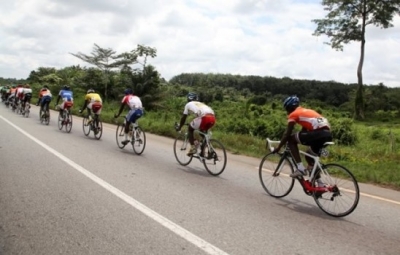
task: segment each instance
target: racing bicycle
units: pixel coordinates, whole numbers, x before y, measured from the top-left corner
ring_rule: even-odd
[[[199,143],[196,139],[195,144],[197,143],[197,153],[189,156],[187,155],[187,151],[190,147],[189,139],[188,134],[188,130],[183,132],[181,131],[176,138],[174,144],[174,154],[176,159],[180,165],[184,166],[189,165],[193,158],[197,158],[204,166],[208,173],[214,176],[218,176],[225,170],[227,159],[226,151],[222,143],[215,139],[211,138],[212,134],[211,130],[204,132],[199,130],[195,130],[202,138]],[[178,126],[178,123],[175,123],[175,130]],[[186,123],[185,126],[189,126]]]
[[[319,208],[327,214],[336,217],[341,217],[351,214],[356,208],[359,201],[360,193],[358,184],[353,174],[346,168],[338,164],[333,163],[325,164],[321,163],[320,158],[328,155],[327,146],[335,144],[332,142],[326,142],[323,147],[317,155],[312,155],[306,152],[300,150],[301,154],[314,159],[314,166],[308,173],[308,177],[301,176],[296,178],[291,178],[290,175],[298,168],[287,144],[283,153],[272,153],[273,149],[272,145],[281,143],[278,141],[274,141],[267,138],[267,145],[270,151],[261,161],[259,168],[259,176],[263,189],[270,195],[276,198],[280,198],[289,194],[293,188],[295,179],[300,183],[306,195],[312,196]]]
[[[129,142],[132,146],[134,151],[137,155],[141,155],[144,151],[146,144],[146,135],[144,131],[139,126],[137,122],[137,121],[134,123],[130,123],[129,127],[128,138]],[[116,141],[119,148],[122,149],[127,145],[122,143],[125,139],[125,125],[127,120],[124,116],[124,121],[122,124],[118,124],[117,126],[116,133]]]
[[[64,105],[64,109],[59,113],[58,120],[58,126],[59,130],[62,130],[64,126],[67,133],[70,133],[72,128],[73,122],[73,120],[72,115],[70,111],[71,111],[72,104],[67,104],[67,102],[65,102]],[[56,105],[56,110],[59,110],[60,108],[59,104],[57,107]]]
[[[43,111],[41,106],[40,108],[39,115],[40,121],[43,125],[43,123],[47,125],[49,125],[50,121],[50,114],[49,107],[49,103],[46,103],[44,107],[44,109]]]
[[[86,115],[84,116],[82,126],[83,124],[83,133],[87,136],[89,135],[92,130],[95,138],[95,139],[99,140],[101,138],[103,129],[102,126],[102,122],[99,115],[92,112],[90,115]]]

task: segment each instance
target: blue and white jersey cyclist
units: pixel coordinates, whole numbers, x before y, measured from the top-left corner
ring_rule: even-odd
[[[56,102],[56,106],[60,100],[61,98],[62,100],[62,102],[60,106],[60,114],[65,108],[69,108],[73,106],[73,93],[71,90],[69,85],[64,85],[62,89],[60,91]]]

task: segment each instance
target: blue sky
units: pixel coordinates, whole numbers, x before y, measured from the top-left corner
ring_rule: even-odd
[[[162,76],[167,79],[184,72],[223,73],[297,78],[302,79],[331,80],[346,83],[357,83],[356,71],[360,55],[358,42],[346,45],[343,52],[338,52],[323,44],[326,38],[312,36],[315,26],[311,19],[323,18],[325,14],[319,0],[149,0],[145,1],[133,0],[13,0],[15,1],[0,1],[0,77],[26,78],[32,70],[42,67],[52,67],[61,68],[73,65],[88,65],[70,54],[80,52],[90,54],[94,43],[104,48],[111,48],[119,52],[131,51],[138,43],[157,48],[158,56],[148,62],[155,66]],[[384,30],[372,27],[367,27],[367,39],[365,60],[363,72],[365,84],[377,84],[381,82],[388,86],[400,88],[400,20],[397,16],[394,21],[395,27]]]

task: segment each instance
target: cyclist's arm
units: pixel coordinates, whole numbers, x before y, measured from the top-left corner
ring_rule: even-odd
[[[56,106],[58,104],[60,99],[61,99],[61,95],[59,94],[56,101]]]
[[[186,114],[182,114],[181,121],[180,119],[179,129],[177,130],[180,130],[185,123],[186,119],[188,115]]]
[[[124,108],[125,103],[122,102],[118,113],[117,116],[119,116],[122,112]]]
[[[85,110],[87,106],[87,102],[89,102],[85,99],[87,98],[85,98],[83,107],[81,108],[81,112]]]
[[[275,152],[279,151],[287,142],[293,131],[295,126],[296,122],[292,121],[288,123],[285,133],[283,135],[279,145],[278,146],[274,151]]]

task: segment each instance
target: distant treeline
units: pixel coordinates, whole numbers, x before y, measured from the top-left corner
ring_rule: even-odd
[[[296,94],[303,100],[318,100],[332,106],[346,108],[350,111],[353,106],[357,84],[346,84],[333,81],[301,80],[286,77],[282,78],[254,76],[252,75],[246,76],[242,75],[220,74],[188,73],[183,73],[172,78],[169,82],[173,84],[178,84],[192,87],[227,88],[232,88],[244,94],[249,93],[259,96],[265,96],[266,98],[275,97],[278,95],[289,95]],[[381,83],[377,85],[365,85],[365,99],[367,111],[377,111],[379,110],[388,111],[400,110],[400,88],[390,88]]]

